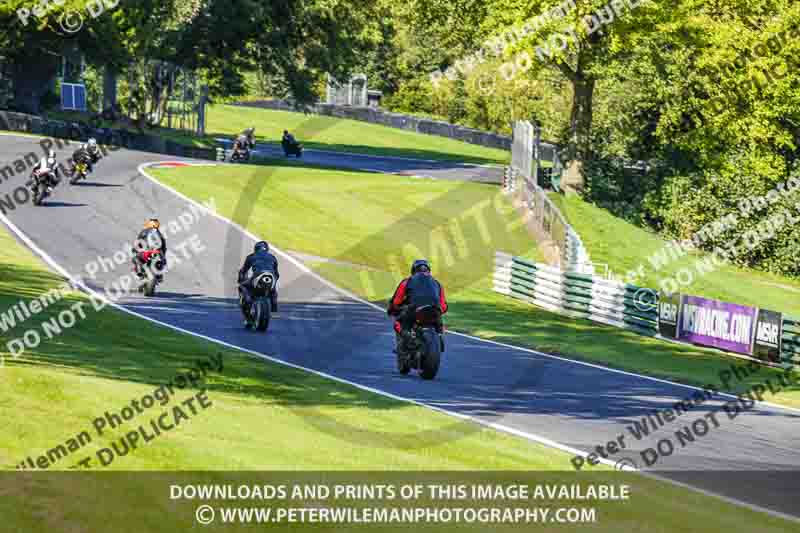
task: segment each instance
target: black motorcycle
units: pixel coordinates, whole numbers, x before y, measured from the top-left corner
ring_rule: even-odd
[[[69,174],[69,183],[73,185],[77,184],[80,180],[88,178],[88,167],[87,163],[83,161],[78,162],[73,162],[68,172]]]
[[[296,142],[291,142],[284,140],[282,143],[282,147],[286,157],[291,157],[289,156],[294,155],[298,158],[302,158],[303,148],[303,144]]]
[[[271,318],[272,298],[271,294],[276,282],[274,275],[270,272],[265,272],[258,275],[249,282],[249,291],[252,298],[248,306],[243,305],[244,301],[240,302],[248,328],[254,328],[260,331],[267,331]],[[240,299],[245,298],[241,294]]]
[[[440,364],[441,354],[444,350],[444,340],[440,308],[436,306],[422,306],[416,310],[414,325],[406,335],[397,353],[398,371],[405,376],[413,369],[418,370],[422,379],[431,380],[436,377]]]
[[[39,170],[34,170],[31,175],[31,177],[27,184],[30,188],[32,192],[34,205],[40,206],[45,198],[48,197],[60,181],[56,175],[55,171],[51,169],[41,173]]]

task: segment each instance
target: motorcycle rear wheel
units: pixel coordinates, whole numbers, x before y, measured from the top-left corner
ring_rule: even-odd
[[[268,297],[256,301],[253,308],[254,314],[254,321],[257,330],[262,332],[267,331],[270,322],[271,304]]]
[[[423,331],[423,337],[425,349],[421,362],[421,367],[420,376],[426,380],[431,380],[435,378],[439,370],[441,355],[441,341],[437,332],[429,329]]]

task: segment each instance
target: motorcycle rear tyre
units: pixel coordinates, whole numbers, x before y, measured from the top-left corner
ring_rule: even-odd
[[[431,380],[435,378],[439,370],[441,355],[441,344],[438,333],[432,330],[424,330],[423,337],[425,348],[425,352],[422,358],[420,376],[425,380]]]
[[[258,331],[264,332],[268,329],[271,317],[270,315],[271,311],[271,303],[267,297],[256,301],[253,308],[254,314],[254,322]]]

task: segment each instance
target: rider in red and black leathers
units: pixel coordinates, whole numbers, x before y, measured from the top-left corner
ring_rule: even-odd
[[[429,264],[424,260],[418,260],[413,263],[410,277],[403,280],[397,288],[389,304],[387,314],[396,318],[394,328],[397,335],[398,348],[401,341],[401,335],[412,328],[416,310],[420,307],[428,305],[438,305],[444,315],[448,309],[444,287],[432,276]]]

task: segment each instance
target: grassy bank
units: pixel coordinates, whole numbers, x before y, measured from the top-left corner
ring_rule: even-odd
[[[720,382],[719,373],[737,361],[720,352],[645,338],[626,331],[586,321],[566,318],[494,293],[491,289],[494,251],[499,250],[540,261],[538,254],[520,219],[496,187],[487,185],[420,180],[391,176],[301,168],[225,167],[153,171],[155,176],[184,193],[197,199],[216,197],[220,212],[284,249],[335,259],[348,265],[320,261],[313,267],[327,278],[369,300],[384,304],[414,257],[427,257],[433,261],[434,272],[446,285],[451,306],[447,324],[451,329],[534,349],[699,386]],[[800,407],[800,391],[797,387],[770,398],[773,402]],[[766,368],[734,386],[740,392],[776,372]],[[245,220],[236,215],[239,198],[247,198],[254,207],[250,217]],[[261,184],[257,198],[247,184]]]
[[[635,284],[656,289],[677,287],[677,292],[781,311],[794,316],[800,316],[800,282],[786,277],[724,265],[705,275],[699,274],[697,263],[709,258],[708,254],[694,253],[675,259],[670,259],[668,244],[662,237],[614,216],[606,210],[583,201],[579,197],[551,194],[553,199],[581,237],[593,261],[608,264],[612,271],[623,278],[631,271],[637,270],[642,266],[642,275],[636,279]],[[688,279],[685,275],[676,276],[682,270],[693,273],[691,283],[683,284],[677,280]]]

